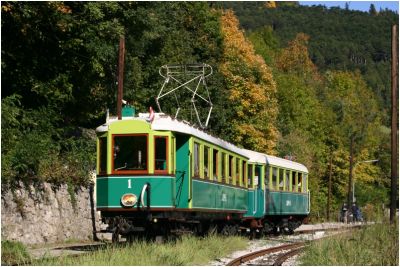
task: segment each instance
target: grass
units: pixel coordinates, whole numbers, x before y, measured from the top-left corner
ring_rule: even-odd
[[[245,248],[247,244],[247,239],[240,237],[224,237],[212,235],[204,238],[199,238],[191,236],[186,236],[179,240],[162,244],[142,241],[136,241],[128,245],[120,246],[108,246],[105,250],[97,251],[91,254],[74,257],[63,256],[59,258],[41,259],[30,264],[35,265],[50,265],[54,266],[63,265],[78,265],[82,266],[93,265],[99,265],[103,266],[107,265],[130,266],[134,265],[137,266],[165,266],[200,265],[207,265],[213,260],[224,256],[236,250]]]
[[[369,226],[360,230],[356,230],[348,234],[324,239],[320,241],[312,243],[306,250],[300,260],[301,264],[306,266],[317,265],[332,266],[332,265],[383,266],[398,266],[399,262],[399,245],[398,240],[399,234],[398,223],[391,225],[387,223],[382,223]]]
[[[28,264],[30,261],[30,257],[26,247],[20,242],[10,241],[5,240],[7,241],[1,241],[1,265],[15,265]]]

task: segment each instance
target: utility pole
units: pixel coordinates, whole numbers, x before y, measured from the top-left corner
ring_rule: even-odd
[[[353,170],[354,152],[354,144],[355,134],[352,134],[351,136],[350,149],[350,160],[349,175],[348,194],[348,208],[350,208],[352,203],[352,190]]]
[[[392,108],[391,121],[392,122],[391,129],[391,190],[390,219],[390,223],[394,223],[396,215],[397,192],[398,170],[398,124],[397,126],[398,118],[398,97],[397,93],[398,87],[398,54],[397,47],[398,49],[397,25],[392,25],[392,61],[391,82],[392,80],[391,95]]]
[[[330,212],[331,200],[332,182],[332,167],[333,155],[333,151],[330,158],[329,176],[328,185],[328,193],[327,210],[327,221],[331,220],[330,219]]]
[[[118,87],[117,104],[117,108],[118,120],[122,120],[122,105],[123,89],[123,85],[124,67],[125,47],[125,40],[124,35],[120,37],[119,49],[119,53],[118,70]]]

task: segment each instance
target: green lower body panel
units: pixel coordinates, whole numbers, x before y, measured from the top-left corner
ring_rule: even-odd
[[[212,183],[206,181],[198,180],[192,180],[193,199],[192,201],[193,203],[192,208],[197,209],[226,210],[242,212],[246,212],[247,208],[247,190],[235,187],[220,184]]]
[[[96,198],[97,208],[124,208],[121,204],[121,197],[127,193],[132,193],[136,195],[139,203],[139,201],[142,190],[146,183],[149,183],[151,187],[150,191],[151,197],[151,207],[156,208],[172,208],[175,204],[175,196],[174,192],[175,186],[175,178],[167,176],[126,176],[122,177],[118,176],[112,176],[110,177],[98,177],[96,185]],[[137,207],[138,203],[133,206]],[[143,200],[146,201],[146,196]]]
[[[248,210],[246,214],[245,213],[245,217],[254,217],[258,218],[263,217],[263,215],[265,211],[265,195],[264,191],[260,189],[255,189],[257,190],[248,190]]]
[[[288,192],[267,192],[266,199],[266,215],[307,215],[309,212],[309,196],[308,194]]]

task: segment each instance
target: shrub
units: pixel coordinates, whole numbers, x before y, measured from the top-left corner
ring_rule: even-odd
[[[302,265],[355,265],[362,266],[366,265],[370,266],[373,265],[386,266],[391,265],[398,266],[399,262],[398,255],[399,248],[398,239],[399,234],[398,223],[391,225],[388,223],[382,223],[369,226],[360,230],[356,230],[348,234],[328,238],[312,243],[306,250],[304,254],[301,258]]]
[[[237,237],[210,236],[203,238],[199,238],[191,236],[185,236],[180,239],[161,244],[143,241],[135,241],[131,244],[119,246],[108,246],[106,249],[95,252],[91,254],[73,258],[69,257],[63,257],[55,259],[45,259],[38,261],[36,265],[103,265],[125,266],[129,265],[144,266],[160,266],[207,265],[213,260],[227,255],[236,250],[243,249],[247,243],[245,238]]]
[[[49,182],[55,184],[69,183],[77,186],[82,185],[87,185],[89,182],[89,171],[95,168],[95,141],[92,136],[83,134],[84,131],[76,127],[72,130],[64,125],[59,114],[54,107],[42,107],[36,110],[24,110],[19,100],[21,97],[17,95],[13,95],[2,99],[2,120],[1,124],[2,128],[2,149],[1,153],[2,159],[2,182],[3,190],[10,188],[12,189],[19,186],[21,181],[25,184],[33,184],[45,182]]]
[[[4,265],[16,265],[27,264],[29,263],[31,259],[28,252],[26,248],[22,243],[13,241],[9,241],[5,240],[7,241],[1,241],[1,264]]]

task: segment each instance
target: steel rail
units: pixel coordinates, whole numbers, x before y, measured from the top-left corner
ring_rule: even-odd
[[[233,260],[226,264],[226,266],[238,266],[244,263],[254,259],[265,255],[270,254],[284,250],[289,250],[301,247],[302,247],[306,244],[304,242],[300,242],[298,243],[281,245],[281,246],[269,248],[250,253],[237,258]]]
[[[297,254],[301,253],[305,246],[306,246],[306,242],[297,242],[269,248],[264,249],[247,254],[239,257],[227,263],[226,266],[238,266],[242,264],[262,256],[286,250],[290,250],[290,251],[279,256],[275,261],[273,265],[276,266],[282,265],[287,259]],[[346,232],[351,230],[355,228],[357,229],[362,227],[365,225],[356,225],[351,227],[345,227],[341,228],[339,227],[335,228],[319,229],[307,230],[297,231],[293,234],[314,233],[320,231],[338,231],[336,234]]]
[[[278,257],[275,261],[273,265],[274,266],[282,266],[284,262],[288,260],[290,258],[301,253],[304,249],[304,247],[299,247],[301,248],[298,248],[291,250],[290,251],[278,256]]]

